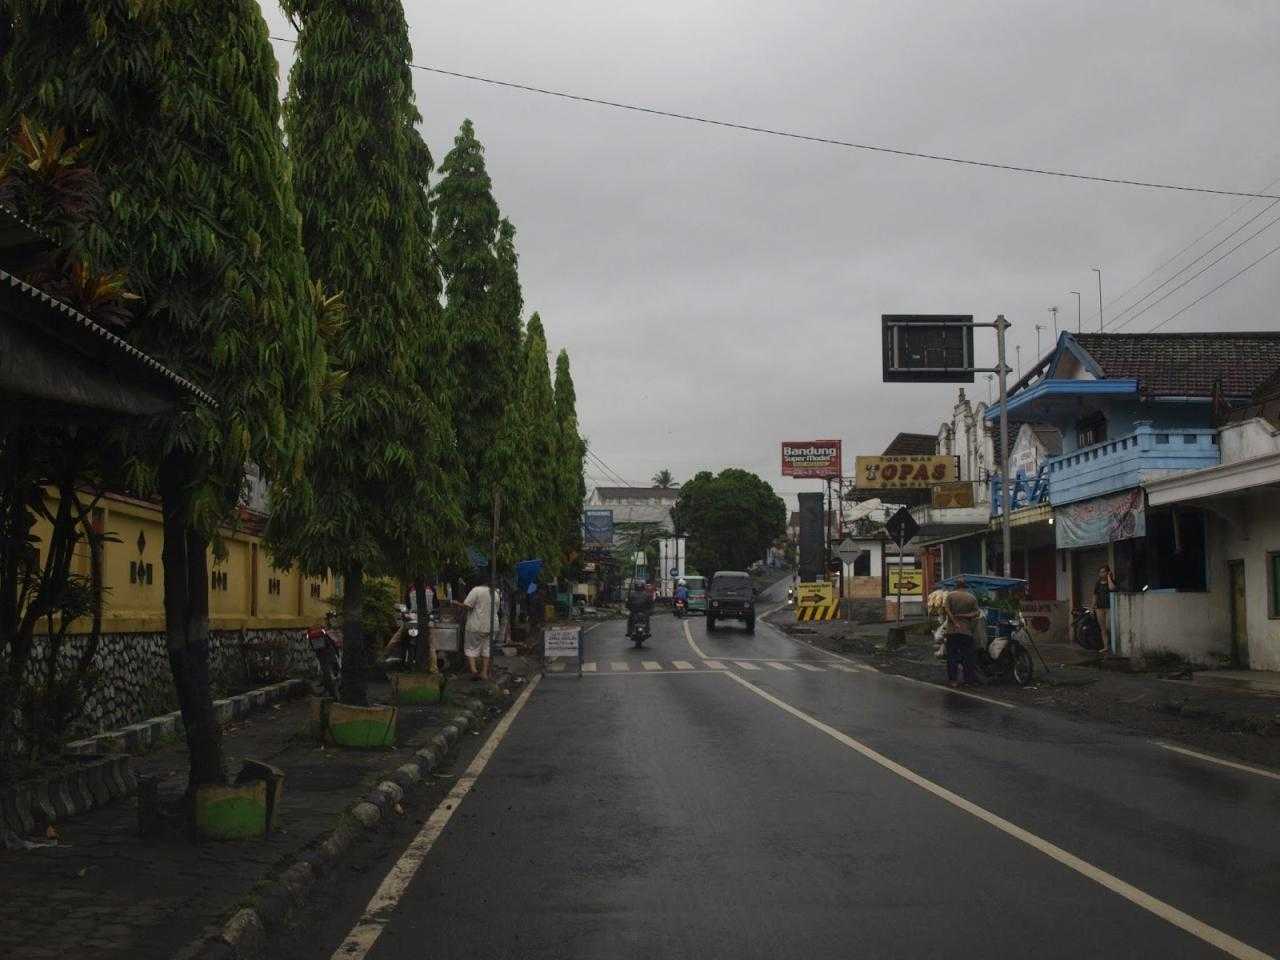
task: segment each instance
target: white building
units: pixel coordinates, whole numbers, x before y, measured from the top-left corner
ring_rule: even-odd
[[[601,486],[593,489],[585,504],[589,508],[612,509],[615,534],[615,541],[620,528],[624,530],[634,530],[644,526],[652,530],[654,534],[674,532],[671,510],[674,506],[679,494],[678,488],[643,487],[608,487]]]

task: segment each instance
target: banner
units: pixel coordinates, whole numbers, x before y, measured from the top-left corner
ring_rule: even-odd
[[[882,456],[856,456],[855,485],[858,489],[927,489],[940,484],[959,481],[959,466],[958,457],[951,455],[886,455]]]
[[[1144,493],[1140,488],[1127,492],[1066,505],[1054,509],[1054,525],[1057,549],[1067,549],[1099,545],[1146,535]]]
[[[614,536],[613,513],[612,509],[586,508],[583,512],[583,533],[584,547],[612,547]]]
[[[840,440],[817,440],[815,441],[783,442],[781,446],[781,472],[783,476],[802,478],[837,478],[841,476],[842,468],[842,452]]]

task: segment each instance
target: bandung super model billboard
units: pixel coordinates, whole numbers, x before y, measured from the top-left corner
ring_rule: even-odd
[[[783,476],[802,478],[837,478],[841,476],[842,464],[841,440],[816,440],[814,441],[783,442],[781,446],[781,472]]]

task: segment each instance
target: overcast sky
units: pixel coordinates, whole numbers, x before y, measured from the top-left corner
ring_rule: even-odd
[[[1112,306],[1113,299],[1241,204],[1242,200],[1015,174],[774,138],[571,102],[415,72],[425,136],[439,164],[464,116],[475,122],[501,209],[516,225],[526,309],[541,311],[552,348],[571,352],[582,427],[595,453],[633,484],[668,466],[679,480],[701,469],[746,466],[787,492],[819,487],[779,476],[779,441],[841,437],[848,470],[856,453],[878,453],[898,430],[934,432],[954,401],[956,387],[881,384],[879,315],[889,312],[1005,313],[1025,366],[1051,339],[1049,306],[1074,330],[1080,289],[1086,330],[1098,329],[1095,265],[1102,268],[1107,320],[1272,201],[1255,201],[1181,258]],[[610,4],[592,0],[405,0],[415,61],[437,67],[668,110],[906,149],[1110,176],[1261,192],[1280,176],[1280,7],[1272,0],[1101,2],[689,0]],[[1166,330],[1278,328],[1279,253],[1162,328]],[[1143,332],[1280,242],[1279,224],[1123,328]],[[1159,292],[1158,297],[1280,213],[1279,205]],[[293,35],[274,0],[262,0],[273,34]],[[994,363],[991,332],[978,330],[979,359]],[[612,482],[589,460],[587,483]],[[985,400],[988,386],[981,376],[969,394]],[[285,74],[293,50],[276,44]]]

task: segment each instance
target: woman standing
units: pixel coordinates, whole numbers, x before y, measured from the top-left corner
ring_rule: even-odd
[[[1116,585],[1109,565],[1104,564],[1099,571],[1097,580],[1094,587],[1094,602],[1095,614],[1099,623],[1102,642],[1102,652],[1104,656],[1111,652],[1109,632],[1110,627],[1109,614],[1111,603],[1111,592],[1115,590]]]

